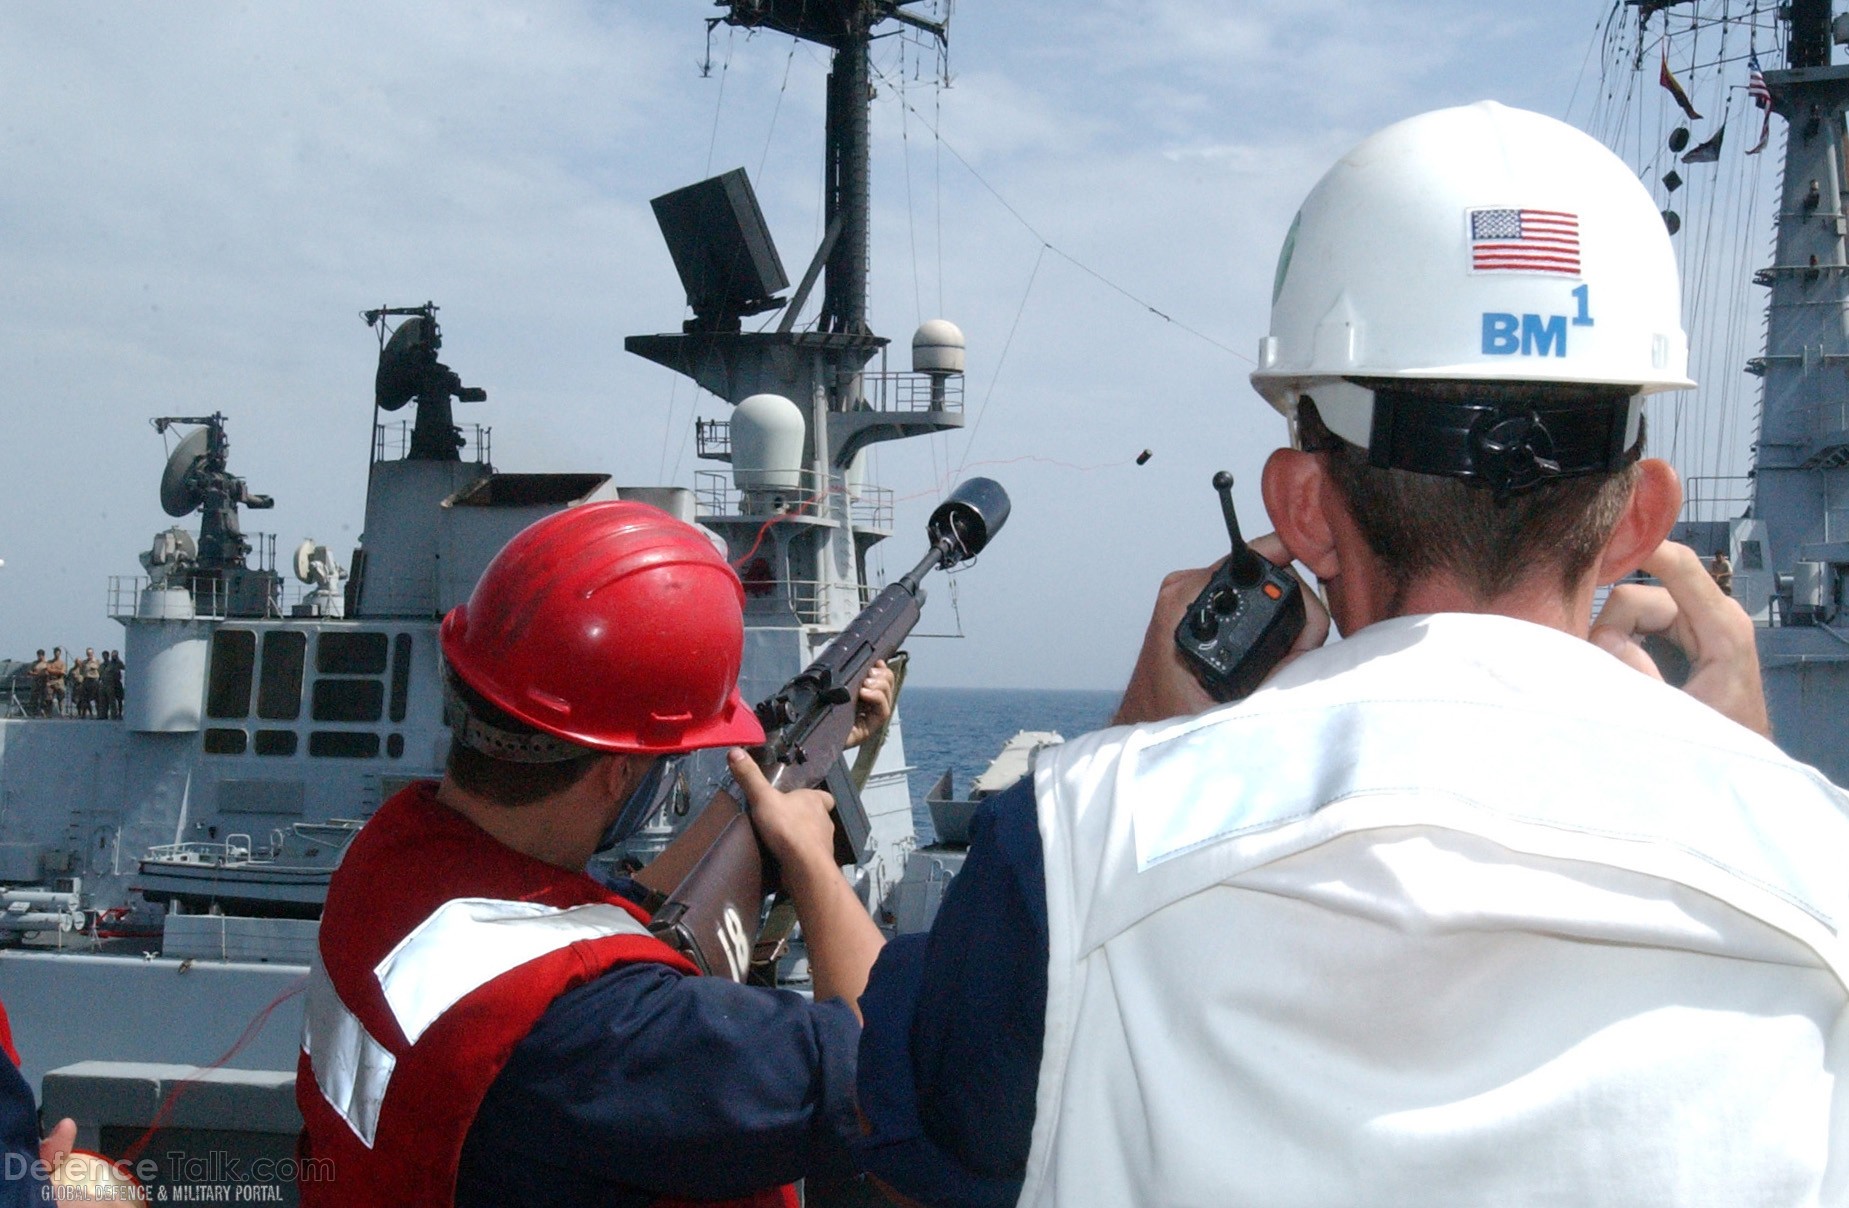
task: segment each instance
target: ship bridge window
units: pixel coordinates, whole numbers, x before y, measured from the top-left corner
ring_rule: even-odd
[[[318,679],[314,685],[312,696],[312,716],[315,721],[348,722],[377,722],[383,714],[384,688],[382,681],[374,679]]]
[[[324,675],[382,675],[387,667],[388,643],[387,634],[380,632],[322,632],[317,643],[316,671]]]
[[[221,629],[213,636],[207,687],[206,713],[209,718],[219,719],[244,718],[249,711],[256,651],[256,637],[253,631],[245,629]]]
[[[309,737],[309,754],[314,757],[357,758],[376,758],[380,749],[379,737],[376,733],[357,731],[313,731]]]
[[[410,633],[399,633],[393,638],[390,716],[393,722],[401,722],[406,718],[413,638]]]
[[[272,630],[264,634],[260,677],[258,688],[257,713],[260,718],[275,720],[293,720],[300,715],[307,633],[297,630]]]
[[[1761,541],[1749,539],[1740,541],[1740,569],[1744,571],[1758,571],[1764,569],[1764,562]]]
[[[247,749],[247,735],[244,730],[232,728],[207,728],[203,735],[203,749],[207,754],[222,755],[240,755]]]
[[[259,756],[293,756],[296,752],[298,744],[297,732],[291,730],[258,729],[254,735],[253,748]]]
[[[609,475],[586,473],[497,473],[475,483],[450,501],[452,506],[503,508],[508,507],[556,506],[577,503],[610,481]]]

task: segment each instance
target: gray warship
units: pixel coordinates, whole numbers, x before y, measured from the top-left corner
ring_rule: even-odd
[[[1656,194],[1683,264],[1685,309],[1701,390],[1652,402],[1652,441],[1684,474],[1688,500],[1675,536],[1704,555],[1728,558],[1734,595],[1753,617],[1776,742],[1794,756],[1849,784],[1849,481],[1849,218],[1845,217],[1849,66],[1834,63],[1836,47],[1849,46],[1849,14],[1833,16],[1831,0],[1745,6],[1694,0],[1625,0],[1612,8],[1597,37],[1602,72],[1589,114],[1574,117],[1628,159]],[[1784,156],[1771,215],[1759,208],[1759,191],[1775,175],[1771,164],[1756,157],[1783,134]],[[1725,430],[1757,403],[1750,448],[1738,457]],[[1775,232],[1770,264],[1755,259],[1748,246],[1768,219]],[[1764,306],[1764,348],[1752,347],[1745,320]]]
[[[109,614],[122,625],[127,680],[121,720],[87,721],[16,715],[0,719],[0,991],[48,1117],[75,1116],[82,1144],[113,1157],[144,1151],[150,1124],[164,1129],[152,1152],[201,1151],[285,1163],[300,1125],[291,1099],[305,980],[329,876],[362,821],[409,781],[440,774],[446,750],[436,626],[512,534],[544,515],[599,499],[641,499],[706,528],[729,552],[746,587],[745,697],[761,699],[809,663],[872,596],[867,552],[892,534],[893,494],[863,472],[868,446],[961,427],[964,339],[949,321],[926,321],[911,340],[909,368],[888,367],[888,342],[868,324],[870,40],[888,20],[941,42],[946,27],[888,0],[822,5],[780,0],[730,0],[710,22],[781,32],[828,49],[824,233],[794,289],[743,168],[659,196],[652,204],[692,315],[675,331],[629,337],[627,350],[680,373],[734,407],[728,420],[697,422],[697,454],[718,467],[696,473],[693,485],[622,485],[604,473],[518,473],[493,464],[490,428],[457,424],[453,403],[487,401],[447,364],[437,305],[381,306],[363,313],[380,344],[363,537],[349,554],[306,539],[278,566],[275,537],[244,532],[243,513],[271,504],[235,473],[235,415],[156,416],[173,445],[152,493],[173,523],[154,533],[140,573],[108,581]],[[948,874],[914,834],[902,722],[855,769],[869,833],[851,877],[869,912],[887,928],[927,926]],[[719,780],[717,760],[689,763],[645,832],[612,859],[647,859]],[[190,1183],[235,1182],[219,1169],[178,1171]]]

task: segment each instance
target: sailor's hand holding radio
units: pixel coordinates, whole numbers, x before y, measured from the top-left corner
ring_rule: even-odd
[[[1136,724],[1202,712],[1218,703],[1205,689],[1178,651],[1174,637],[1176,630],[1220,563],[1209,567],[1171,572],[1162,583],[1139,656],[1112,724]],[[1313,592],[1303,591],[1306,616],[1305,626],[1293,641],[1289,653],[1272,669],[1272,674],[1302,654],[1325,644],[1330,630],[1330,617]],[[1251,539],[1250,548],[1278,566],[1289,568],[1292,557],[1275,533]]]
[[[1662,585],[1625,584],[1613,588],[1590,633],[1591,641],[1640,672],[1660,680],[1662,675],[1638,639],[1657,634],[1670,640],[1690,658],[1690,673],[1683,690],[1731,719],[1769,738],[1771,731],[1758,660],[1753,623],[1736,601],[1721,591],[1697,554],[1686,546],[1666,540],[1641,567]]]

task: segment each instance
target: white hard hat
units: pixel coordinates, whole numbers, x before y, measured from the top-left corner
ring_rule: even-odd
[[[1631,394],[1622,447],[1634,445],[1642,394],[1690,387],[1676,263],[1663,218],[1633,171],[1594,138],[1544,115],[1483,102],[1414,116],[1370,136],[1338,162],[1310,192],[1284,242],[1275,278],[1270,333],[1262,342],[1253,384],[1272,405],[1293,419],[1299,399],[1309,393],[1329,430],[1354,445],[1369,448],[1374,421],[1374,391],[1350,379],[1430,379],[1571,383],[1624,387]]]

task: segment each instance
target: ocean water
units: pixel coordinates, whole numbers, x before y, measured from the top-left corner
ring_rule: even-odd
[[[1106,725],[1121,696],[1118,691],[1059,691],[906,687],[899,702],[907,757],[913,769],[910,779],[915,821],[921,838],[932,834],[924,796],[946,768],[952,769],[955,794],[965,795],[972,780],[986,768],[1007,740],[1021,730],[1053,730],[1069,739]]]

